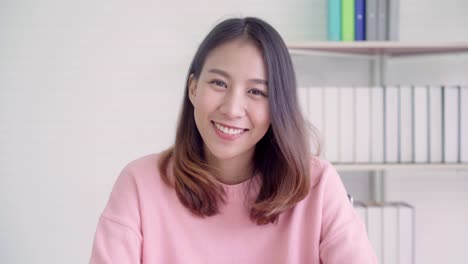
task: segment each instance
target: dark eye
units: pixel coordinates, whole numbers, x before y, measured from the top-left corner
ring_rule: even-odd
[[[225,82],[218,80],[214,80],[209,83],[211,83],[215,84],[215,85],[224,87],[226,88],[227,86]]]
[[[248,92],[250,93],[257,96],[262,96],[267,97],[266,94],[261,91],[256,89],[253,89]]]

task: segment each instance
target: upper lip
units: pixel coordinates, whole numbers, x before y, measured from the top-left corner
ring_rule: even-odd
[[[227,125],[227,124],[216,121],[213,120],[213,122],[228,128],[236,129],[240,129],[247,130],[246,128],[236,127],[237,126]]]

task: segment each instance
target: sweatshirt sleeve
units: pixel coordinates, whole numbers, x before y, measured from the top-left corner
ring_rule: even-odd
[[[90,264],[119,263],[141,263],[141,250],[142,238],[140,224],[139,202],[136,182],[133,176],[124,169],[119,176],[113,188],[106,207],[103,212],[99,220],[96,231],[90,259]]]
[[[344,263],[357,264],[372,264],[377,263],[376,257],[367,235],[366,229],[364,224],[359,217],[348,198],[346,191],[340,177],[331,164],[327,162],[325,166],[323,178],[322,177],[323,191],[322,226],[320,244],[320,253],[321,263],[326,264]]]

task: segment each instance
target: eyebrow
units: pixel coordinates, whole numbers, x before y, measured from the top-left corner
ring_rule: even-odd
[[[218,69],[214,68],[212,69],[211,69],[207,72],[215,73],[224,76],[224,77],[229,79],[230,77],[230,75],[225,71]],[[265,80],[256,78],[252,78],[247,81],[249,81],[260,84],[268,85],[268,82]]]

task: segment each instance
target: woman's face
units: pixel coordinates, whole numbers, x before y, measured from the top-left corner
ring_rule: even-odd
[[[205,153],[210,154],[220,160],[227,160],[235,158],[251,158],[255,149],[255,145],[266,133],[270,124],[268,97],[267,72],[261,50],[254,45],[251,41],[243,39],[236,39],[219,46],[211,51],[207,57],[198,81],[191,76],[189,83],[189,97],[194,107],[195,122],[204,142]]]

